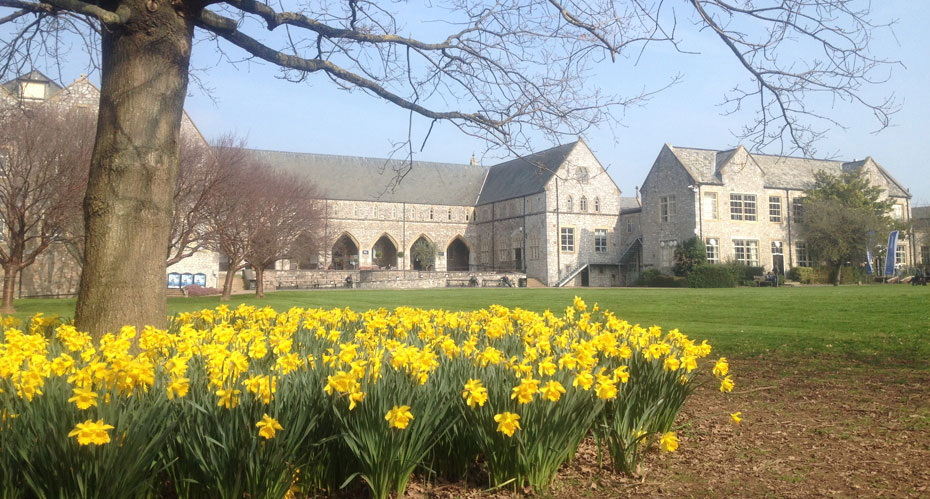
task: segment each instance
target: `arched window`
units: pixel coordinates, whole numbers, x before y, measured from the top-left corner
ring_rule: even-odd
[[[373,218],[378,218],[379,214],[379,209],[377,205],[374,205],[373,208]]]
[[[581,167],[577,168],[576,177],[579,182],[583,184],[588,184],[589,176],[587,168]]]
[[[354,216],[359,216],[359,209],[358,205],[354,205]]]
[[[582,197],[580,200],[580,211],[585,212],[587,212],[587,201],[586,197]]]
[[[594,210],[595,212],[599,212],[600,210],[600,205],[599,198],[595,198],[594,203]]]
[[[429,209],[429,219],[432,220],[434,219],[434,212],[432,207],[430,208]]]
[[[570,195],[567,199],[567,212],[572,212],[573,210],[573,200],[571,196]]]
[[[452,220],[452,210],[453,209],[449,208],[447,214],[447,218],[448,220]]]

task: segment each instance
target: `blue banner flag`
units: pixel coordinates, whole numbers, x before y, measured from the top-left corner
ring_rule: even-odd
[[[895,274],[895,264],[899,231],[895,230],[890,233],[888,241],[884,275],[890,276]]]
[[[867,259],[866,264],[867,262],[867,275],[871,275],[873,274],[873,270],[872,263],[873,255],[871,247],[867,248]]]

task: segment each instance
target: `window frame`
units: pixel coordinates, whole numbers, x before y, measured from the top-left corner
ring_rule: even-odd
[[[738,193],[730,193],[730,220],[735,221],[756,222],[758,219],[758,207],[756,194]]]
[[[783,219],[782,214],[782,205],[780,196],[769,196],[769,221],[775,223],[781,223]]]
[[[660,223],[672,223],[677,213],[677,203],[676,196],[673,194],[660,197]]]
[[[561,253],[574,253],[576,246],[576,231],[574,226],[561,226],[559,234],[559,245]]]
[[[733,248],[734,261],[739,264],[750,266],[760,266],[760,245],[758,239],[739,239],[735,238],[732,240]]]
[[[607,253],[609,250],[609,229],[605,227],[593,228],[594,242],[594,249],[595,253]]]
[[[707,220],[719,220],[719,197],[717,192],[713,191],[709,192],[705,191],[703,194],[704,212],[704,218]],[[712,208],[709,210],[707,205],[708,201],[712,201]]]
[[[716,264],[720,263],[720,257],[721,253],[720,246],[720,237],[706,237],[704,241],[705,245],[706,260],[708,264]],[[710,242],[714,240],[714,244]]]

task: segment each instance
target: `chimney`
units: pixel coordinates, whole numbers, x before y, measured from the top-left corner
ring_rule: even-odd
[[[641,206],[640,194],[639,193],[640,191],[639,186],[636,186],[635,191],[635,199],[638,205]]]
[[[478,164],[475,156],[474,153],[473,153],[470,160],[470,165],[473,166],[478,166]]]

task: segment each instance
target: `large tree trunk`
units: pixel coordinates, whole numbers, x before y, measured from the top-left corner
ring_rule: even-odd
[[[255,268],[256,282],[256,289],[255,298],[264,298],[264,273],[265,269],[260,265],[252,267]]]
[[[839,286],[841,282],[841,276],[843,264],[839,263],[837,266],[836,270],[836,274],[833,285],[835,286]]]
[[[18,265],[11,263],[4,266],[3,292],[2,303],[0,306],[0,313],[7,314],[15,313],[14,302],[14,292]]]
[[[87,190],[84,201],[85,234],[85,259],[75,315],[76,326],[97,336],[125,325],[165,327],[167,321],[165,248],[168,244],[179,151],[179,131],[188,82],[188,71],[195,15],[178,11],[172,4],[185,9],[185,3],[153,0],[121,0],[121,4],[130,7],[131,14],[125,24],[101,29],[102,63],[102,82],[97,132]]]
[[[238,267],[238,263],[235,265],[230,265],[225,275],[223,289],[220,301],[229,301],[231,298],[231,293],[234,280],[237,272]]]

